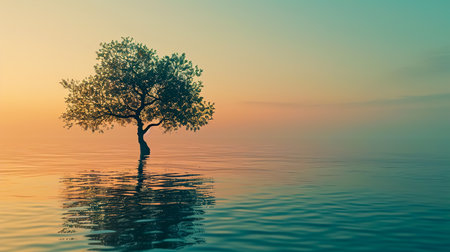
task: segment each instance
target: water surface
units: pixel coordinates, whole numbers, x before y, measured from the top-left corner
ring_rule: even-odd
[[[99,148],[92,146],[75,147],[43,144],[24,148],[3,148],[0,158],[0,251],[133,251],[137,250],[236,251],[446,251],[450,245],[450,158],[445,153],[437,154],[424,151],[374,152],[341,152],[288,148],[275,145],[224,145],[220,144],[160,145],[147,160],[138,160],[134,149],[126,146],[112,146]]]

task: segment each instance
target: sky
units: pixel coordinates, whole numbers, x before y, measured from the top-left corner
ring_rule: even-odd
[[[85,1],[40,1],[0,0],[0,139],[62,138],[73,139],[83,138],[102,139],[108,138],[127,139],[135,136],[132,128],[119,129],[104,134],[102,138],[77,129],[67,131],[58,117],[64,110],[65,91],[59,84],[60,80],[67,78],[81,79],[93,73],[98,44],[128,36],[156,50],[160,56],[182,51],[197,65],[203,69],[204,97],[216,103],[215,120],[197,133],[181,132],[167,138],[157,131],[152,133],[154,138],[174,139],[182,137],[256,139],[287,139],[294,141],[307,138],[332,139],[420,139],[414,143],[428,144],[448,141],[450,122],[450,1],[251,1],[136,1],[99,0]]]

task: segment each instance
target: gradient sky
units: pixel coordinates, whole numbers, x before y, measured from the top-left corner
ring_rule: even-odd
[[[1,0],[0,8],[0,137],[33,136],[81,136],[88,133],[64,130],[58,116],[64,109],[65,90],[57,83],[64,78],[80,79],[92,73],[99,43],[130,36],[156,50],[161,55],[184,51],[192,61],[204,69],[204,96],[216,103],[217,110],[214,121],[197,134],[203,136],[245,136],[283,138],[314,137],[413,137],[449,140],[450,134],[450,1],[205,1],[37,1]],[[107,133],[117,138],[119,133]]]

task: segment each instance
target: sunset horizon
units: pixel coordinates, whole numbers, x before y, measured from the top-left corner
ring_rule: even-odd
[[[0,180],[3,185],[0,189],[0,251],[86,251],[90,250],[135,251],[325,251],[445,251],[450,244],[446,238],[450,233],[450,202],[445,196],[450,190],[450,40],[449,1],[293,1],[248,0],[244,1],[155,1],[129,0],[58,1],[2,0],[0,5]]]

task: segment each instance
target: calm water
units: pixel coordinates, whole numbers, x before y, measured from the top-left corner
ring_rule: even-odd
[[[356,153],[351,150],[343,153],[307,149],[294,149],[277,146],[169,145],[152,146],[152,158],[139,162],[132,147],[120,147],[98,148],[94,146],[74,147],[43,144],[35,147],[21,148],[3,147],[0,158],[0,251],[131,251],[135,250],[238,251],[448,251],[450,243],[450,159],[448,155],[414,151]]]

